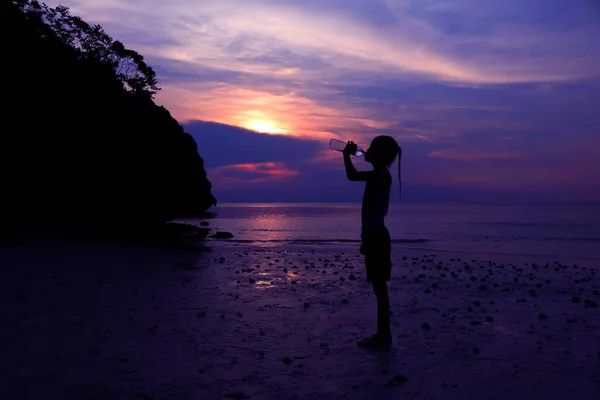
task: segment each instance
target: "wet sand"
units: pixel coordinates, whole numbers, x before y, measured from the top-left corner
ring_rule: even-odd
[[[286,246],[276,247],[224,246],[222,242],[210,242],[210,252],[178,251],[106,242],[68,242],[47,240],[0,248],[0,264],[4,273],[0,290],[3,326],[0,332],[0,399],[242,399],[596,399],[600,398],[600,283],[593,262],[496,255],[445,253],[431,254],[425,250],[394,248],[394,272],[390,287],[394,344],[389,352],[358,349],[356,341],[372,332],[375,325],[375,300],[364,274],[363,261],[354,246]]]

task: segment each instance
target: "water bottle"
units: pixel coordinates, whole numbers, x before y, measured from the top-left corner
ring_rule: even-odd
[[[347,142],[335,139],[331,139],[330,141],[329,148],[338,151],[342,152],[346,146]],[[352,154],[351,155],[358,157],[364,157],[366,152],[360,147],[357,147],[356,151]]]

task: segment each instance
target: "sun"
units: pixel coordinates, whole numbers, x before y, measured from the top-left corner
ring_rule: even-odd
[[[264,120],[254,120],[250,121],[246,124],[246,128],[262,133],[275,134],[285,134],[286,132],[285,130],[279,127],[274,123],[270,121]]]

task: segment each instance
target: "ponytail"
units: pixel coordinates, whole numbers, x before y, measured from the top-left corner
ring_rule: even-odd
[[[401,185],[402,187],[401,176],[401,164],[402,148],[398,145],[397,153],[398,163],[398,171],[399,187],[399,191],[400,199],[402,202],[402,190]]]

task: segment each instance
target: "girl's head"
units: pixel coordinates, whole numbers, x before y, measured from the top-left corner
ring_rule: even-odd
[[[399,158],[401,154],[401,149],[395,139],[390,136],[385,135],[381,135],[374,138],[371,143],[369,148],[366,153],[365,161],[369,162],[376,167],[382,167],[384,166],[389,168],[394,161],[397,155]]]
[[[400,172],[400,163],[402,152],[401,148],[395,139],[390,136],[385,135],[381,135],[374,138],[371,143],[369,148],[366,152],[365,160],[377,168],[385,167],[390,168],[397,156],[398,158],[398,177],[401,183]]]

